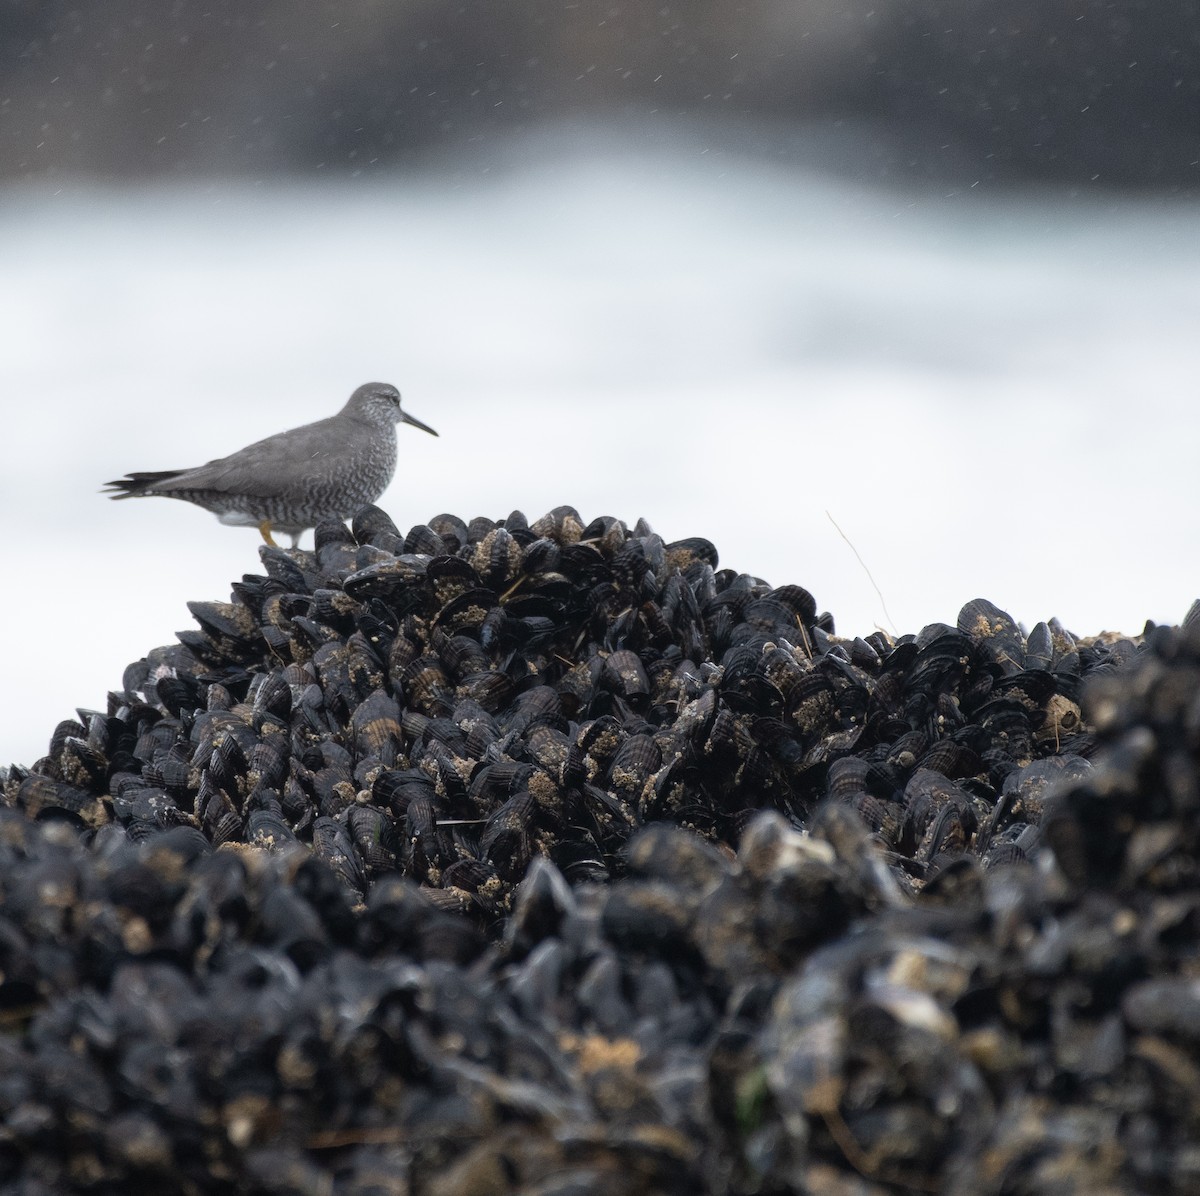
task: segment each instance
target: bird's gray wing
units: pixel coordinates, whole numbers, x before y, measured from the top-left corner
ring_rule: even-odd
[[[327,476],[331,465],[330,458],[336,430],[330,427],[332,420],[322,420],[262,439],[232,454],[178,474],[168,481],[156,484],[156,492],[205,490],[262,497],[275,497],[293,489],[301,479],[320,480]]]

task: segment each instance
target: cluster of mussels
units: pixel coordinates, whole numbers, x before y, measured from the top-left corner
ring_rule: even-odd
[[[1078,644],[1058,624],[1039,624],[1027,639],[1009,616],[981,599],[965,605],[956,627],[933,623],[916,636],[838,640],[808,591],[718,569],[716,548],[700,537],[666,544],[647,527],[601,517],[586,526],[572,508],[560,508],[531,525],[518,512],[499,523],[442,516],[401,535],[382,510],[367,507],[353,523],[318,526],[314,553],[262,549],[267,576],[246,576],[227,603],[191,603],[199,627],[130,668],[108,711],[59,724],[48,756],[16,784],[15,803],[33,814],[56,812],[93,828],[115,818],[133,838],[185,825],[214,846],[307,844],[362,899],[379,879],[400,872],[426,887],[434,901],[488,919],[503,916],[532,858],[547,857],[572,881],[605,879],[620,871],[623,847],[639,826],[668,820],[733,848],[752,814],[771,808],[803,825],[827,798],[854,808],[875,833],[904,884],[916,889],[966,853],[988,865],[1028,854],[1048,783],[1086,769],[1092,739],[1080,720],[1081,678],[1131,656],[1131,642]]]
[[[194,604],[200,628],[133,666],[107,709],[58,726],[47,759],[9,771],[0,818],[0,1183],[6,1191],[350,1192],[598,1194],[657,1193],[1190,1193],[1200,1186],[1200,607],[1177,629],[1149,628],[1140,641],[1076,642],[1054,623],[1024,634],[1004,612],[981,600],[915,636],[839,640],[806,591],[718,570],[715,549],[560,509],[537,522],[436,519],[402,537],[379,510],[318,530],[315,553],[263,549],[267,577],[245,577],[229,604]]]

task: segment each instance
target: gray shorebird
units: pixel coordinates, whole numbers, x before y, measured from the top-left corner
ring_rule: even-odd
[[[437,432],[402,410],[399,391],[391,384],[372,382],[358,387],[337,415],[265,438],[229,455],[192,469],[133,473],[104,485],[113,499],[160,495],[189,501],[216,514],[221,524],[258,527],[266,543],[273,545],[272,529],[290,534],[295,548],[301,533],[324,518],[348,519],[360,508],[377,500],[390,482],[397,464],[396,423],[403,422],[436,436]]]

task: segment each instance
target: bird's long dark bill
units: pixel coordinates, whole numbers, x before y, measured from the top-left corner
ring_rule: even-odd
[[[401,421],[420,429],[432,435],[436,436],[439,434],[433,429],[407,413],[402,411],[401,414]]]

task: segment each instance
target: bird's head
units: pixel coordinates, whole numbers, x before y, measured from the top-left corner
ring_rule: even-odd
[[[371,382],[362,385],[355,390],[347,404],[347,410],[357,413],[374,422],[396,421],[408,424],[436,436],[436,431],[402,410],[400,393],[395,386],[387,383]]]

